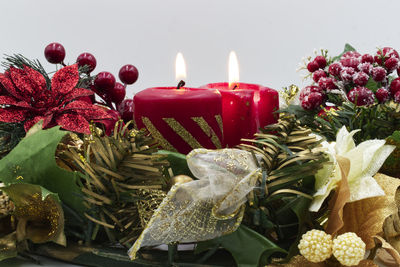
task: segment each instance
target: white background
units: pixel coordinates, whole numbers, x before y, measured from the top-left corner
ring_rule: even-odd
[[[44,47],[51,42],[57,41],[65,46],[67,53],[66,62],[73,63],[80,52],[92,52],[98,60],[98,66],[94,73],[105,70],[117,74],[120,67],[128,63],[135,64],[141,73],[137,83],[129,87],[127,97],[132,97],[133,93],[148,87],[175,85],[174,64],[176,53],[181,50],[185,58],[188,69],[187,85],[192,86],[199,86],[207,83],[227,80],[227,61],[229,52],[234,49],[239,57],[241,81],[261,84],[279,89],[292,83],[301,84],[301,73],[295,73],[302,56],[311,55],[314,48],[328,48],[333,56],[340,53],[345,43],[349,42],[361,52],[374,52],[377,46],[391,46],[400,50],[400,1],[392,0],[371,1],[329,0],[200,0],[196,1],[184,0],[10,0],[0,0],[0,54],[20,53],[30,58],[39,58],[50,71],[55,70],[54,66],[46,63],[43,54]],[[44,262],[48,266],[56,266],[51,262]]]
[[[400,1],[301,0],[244,0],[240,1],[234,0],[111,0],[0,0],[0,54],[20,53],[32,58],[40,59],[49,71],[55,70],[54,66],[46,63],[43,54],[44,47],[49,43],[55,41],[62,43],[67,51],[66,61],[73,64],[79,53],[86,51],[93,53],[97,57],[98,65],[94,73],[106,70],[117,75],[120,67],[127,63],[134,64],[139,69],[140,75],[138,82],[128,88],[127,97],[132,97],[133,93],[149,87],[175,85],[174,64],[176,53],[181,50],[185,58],[188,69],[187,86],[199,86],[210,82],[227,81],[227,61],[230,50],[236,50],[239,59],[241,81],[261,84],[279,89],[292,83],[301,85],[301,73],[295,72],[303,56],[311,55],[314,48],[328,48],[333,56],[340,53],[345,43],[349,42],[361,52],[374,52],[377,46],[392,46],[400,51]]]

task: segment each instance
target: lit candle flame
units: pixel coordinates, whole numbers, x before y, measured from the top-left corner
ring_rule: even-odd
[[[181,52],[179,52],[176,57],[176,67],[175,65],[176,73],[176,80],[178,81],[186,79],[186,66],[185,61]]]
[[[233,51],[231,51],[229,55],[229,88],[233,88],[238,85],[237,84],[239,81],[239,66],[237,57],[235,52]]]

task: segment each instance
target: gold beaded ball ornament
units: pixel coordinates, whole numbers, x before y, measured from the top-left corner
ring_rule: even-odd
[[[322,262],[327,259],[331,257],[332,253],[332,236],[328,234],[323,231],[313,229],[302,235],[302,238],[298,246],[300,252],[308,261],[316,263]]]
[[[358,265],[360,261],[364,259],[365,252],[366,246],[362,239],[352,232],[350,232],[338,236],[333,242],[333,254],[340,263],[345,266],[349,266]]]

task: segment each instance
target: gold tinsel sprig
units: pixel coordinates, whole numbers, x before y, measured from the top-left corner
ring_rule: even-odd
[[[85,214],[86,218],[94,223],[99,227],[103,227],[110,241],[118,241],[125,245],[135,241],[149,219],[164,197],[168,182],[168,170],[169,164],[164,155],[157,154],[157,145],[155,141],[147,132],[129,129],[129,124],[124,126],[122,122],[118,122],[112,136],[105,136],[96,128],[92,127],[92,133],[83,138],[83,145],[79,147],[71,145],[59,155],[63,162],[73,163],[71,168],[80,171],[82,179],[81,187],[84,195],[84,205],[88,208]],[[92,237],[95,238],[96,229]]]

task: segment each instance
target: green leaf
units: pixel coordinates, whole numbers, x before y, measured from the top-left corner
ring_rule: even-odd
[[[287,252],[263,236],[249,228],[243,225],[241,225],[235,232],[215,239],[197,243],[196,253],[200,253],[217,246],[223,247],[231,253],[239,267],[243,267],[258,266],[261,258],[262,257],[268,260],[273,253],[282,253],[286,254]]]
[[[306,229],[305,224],[307,221],[311,221],[310,217],[310,213],[308,210],[311,203],[311,200],[307,198],[303,197],[299,197],[296,202],[292,205],[291,209],[296,215],[298,219],[298,230],[297,237],[295,241],[289,250],[289,255],[288,253],[287,259],[289,259],[294,256],[298,254],[298,244],[301,238],[302,234],[306,232]]]
[[[0,160],[0,176],[2,181],[6,186],[12,184],[23,183],[40,185],[49,190],[58,194],[59,198],[67,205],[82,215],[84,208],[82,203],[81,192],[76,182],[77,176],[75,172],[70,172],[61,168],[56,164],[55,157],[55,152],[60,141],[68,132],[60,130],[58,126],[47,130],[40,130],[24,138],[7,156]],[[49,193],[43,190],[44,197]]]
[[[345,52],[356,51],[356,49],[350,45],[351,44],[346,43],[344,49],[344,51],[339,55],[333,58],[332,60],[335,61],[339,60],[343,54],[347,53]]]
[[[376,82],[370,77],[366,85],[364,86],[367,88],[373,91],[373,92],[377,92],[375,91],[380,88],[379,84]]]
[[[354,51],[356,51],[356,49],[349,44],[347,43],[346,42],[343,54],[347,52]]]
[[[167,155],[167,159],[170,163],[171,166],[170,166],[172,170],[174,175],[187,175],[193,177],[194,177],[189,168],[187,164],[186,157],[186,155],[179,153],[165,150],[161,150],[156,153],[158,154]]]

